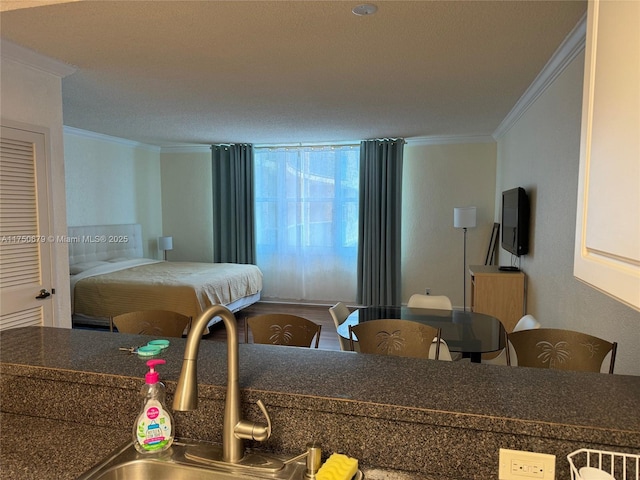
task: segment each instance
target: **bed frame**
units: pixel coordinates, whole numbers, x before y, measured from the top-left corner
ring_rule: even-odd
[[[141,224],[118,224],[113,225],[73,226],[68,228],[69,242],[69,264],[81,263],[98,260],[105,260],[122,257],[135,258],[143,258],[143,243]]]

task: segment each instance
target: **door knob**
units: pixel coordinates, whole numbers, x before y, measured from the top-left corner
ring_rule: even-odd
[[[45,289],[41,289],[39,294],[34,298],[40,300],[47,298],[52,294]]]

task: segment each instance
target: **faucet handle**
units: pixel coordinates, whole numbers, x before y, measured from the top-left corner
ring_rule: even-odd
[[[237,438],[261,441],[266,441],[271,435],[271,420],[264,404],[261,400],[257,400],[257,404],[266,419],[267,423],[266,425],[258,423],[242,420],[234,427],[234,433]]]
[[[265,418],[267,423],[266,425],[256,424],[256,427],[254,429],[254,439],[260,441],[264,441],[270,438],[272,428],[271,421],[270,417],[262,400],[258,400],[257,404],[263,414]],[[256,433],[260,433],[261,438],[256,438]],[[260,432],[255,432],[257,428]]]

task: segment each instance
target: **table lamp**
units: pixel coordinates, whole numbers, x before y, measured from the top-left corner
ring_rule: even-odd
[[[166,252],[173,249],[173,241],[172,236],[162,236],[158,238],[158,246],[159,250],[163,251],[165,262],[167,259],[167,254]]]

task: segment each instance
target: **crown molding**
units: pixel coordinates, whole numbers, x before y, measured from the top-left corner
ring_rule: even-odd
[[[585,13],[578,23],[561,44],[550,59],[545,66],[498,127],[493,134],[493,138],[497,140],[506,134],[509,130],[528,109],[569,65],[579,53],[583,51],[585,47],[586,35],[586,24],[587,14]]]
[[[360,146],[361,140],[339,140],[334,141],[303,142],[286,143],[288,142],[280,143],[253,143],[254,148],[293,148],[306,147],[310,148],[319,147],[346,146],[353,147]]]
[[[76,72],[77,68],[73,66],[49,57],[2,38],[0,41],[0,56],[7,59],[17,62],[38,70],[63,78]]]
[[[135,148],[140,148],[156,152],[160,152],[162,147],[138,142],[130,140],[89,131],[68,126],[63,126],[63,132],[66,135],[71,135],[117,144]]]
[[[426,136],[405,138],[406,144],[409,145],[431,145],[454,144],[490,143],[496,143],[494,137],[490,135],[443,135],[441,136]]]
[[[202,145],[187,144],[183,145],[173,145],[161,146],[161,153],[204,153],[211,154],[211,145]]]

